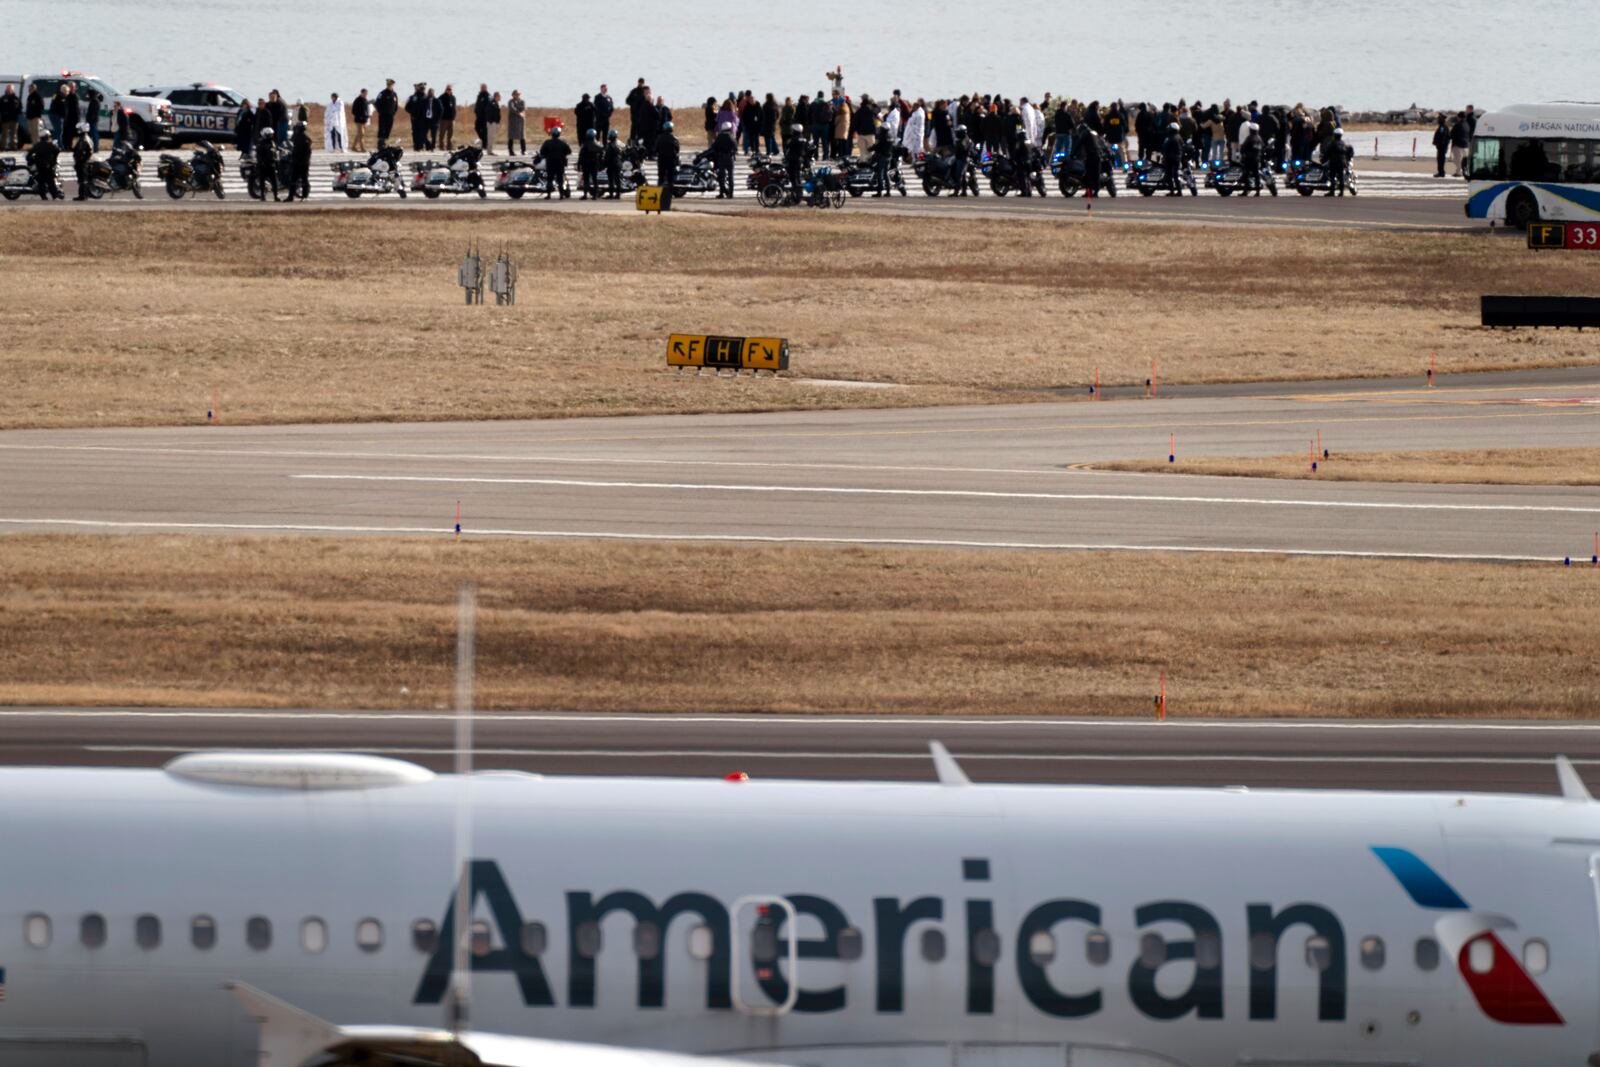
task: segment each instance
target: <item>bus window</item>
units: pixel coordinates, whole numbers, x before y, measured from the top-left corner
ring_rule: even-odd
[[[1500,180],[1503,175],[1500,138],[1480,137],[1472,141],[1468,172],[1471,179],[1491,181]]]
[[[1548,181],[1551,164],[1544,142],[1534,139],[1525,139],[1517,143],[1510,156],[1509,177],[1515,181]]]

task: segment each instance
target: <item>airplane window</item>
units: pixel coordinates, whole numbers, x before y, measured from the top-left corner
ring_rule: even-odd
[[[1487,974],[1493,969],[1495,956],[1494,944],[1488,938],[1480,938],[1470,943],[1468,958],[1468,966],[1475,974]]]
[[[367,918],[358,922],[356,929],[356,944],[363,952],[374,953],[381,949],[383,942],[383,930],[382,925],[377,919]]]
[[[159,947],[161,942],[161,924],[158,917],[146,914],[138,917],[135,924],[136,941],[140,948],[148,950],[153,950]]]
[[[1028,948],[1030,958],[1035,964],[1042,965],[1050,963],[1056,956],[1056,945],[1054,936],[1048,931],[1037,931],[1030,937]]]
[[[1331,947],[1327,939],[1319,935],[1315,935],[1308,938],[1306,944],[1306,957],[1308,966],[1320,972],[1328,970],[1332,964],[1332,958]]]
[[[999,935],[992,929],[982,929],[973,934],[972,947],[974,961],[981,966],[993,966],[1001,956],[1001,945]]]
[[[633,937],[634,952],[639,959],[651,960],[658,958],[661,950],[661,931],[658,924],[651,922],[638,922],[635,927]]]
[[[1523,960],[1525,969],[1532,975],[1536,976],[1544,974],[1549,969],[1549,951],[1547,943],[1540,939],[1529,939],[1523,947]]]
[[[327,927],[324,921],[318,918],[309,918],[303,921],[301,933],[302,947],[305,952],[318,955],[326,949],[328,941]]]
[[[751,958],[757,963],[772,963],[778,958],[779,942],[776,927],[771,921],[758,921],[750,934]]]
[[[921,953],[924,960],[931,962],[940,962],[945,958],[947,949],[945,936],[943,931],[935,928],[928,928],[921,933]]]
[[[1383,967],[1386,957],[1386,947],[1381,937],[1370,936],[1363,939],[1360,944],[1360,957],[1363,967],[1369,970],[1377,970]]]
[[[701,923],[690,930],[688,941],[688,950],[691,957],[697,960],[708,960],[714,952],[714,936],[710,927]]]
[[[272,931],[270,921],[263,917],[257,916],[248,919],[246,929],[246,942],[251,949],[257,951],[264,951],[270,948],[272,940]]]
[[[437,925],[430,920],[422,919],[412,923],[412,943],[415,950],[425,954],[431,954],[437,950],[439,942],[439,935]]]
[[[1111,947],[1109,935],[1103,930],[1095,929],[1087,933],[1085,943],[1086,955],[1089,963],[1096,966],[1101,966],[1110,961]]]
[[[1197,967],[1208,968],[1215,968],[1221,965],[1221,946],[1219,934],[1208,931],[1203,931],[1198,933],[1195,939],[1195,959]]]
[[[1148,969],[1157,969],[1166,961],[1167,952],[1164,938],[1158,933],[1147,933],[1141,937],[1140,944],[1139,961],[1141,965]]]
[[[1424,937],[1417,940],[1414,949],[1415,963],[1419,970],[1432,971],[1438,968],[1440,961],[1440,948],[1438,942],[1431,938]]]
[[[586,922],[579,925],[574,932],[575,947],[578,955],[584,958],[593,959],[600,953],[602,941],[601,931],[597,923],[591,922]]]
[[[1249,953],[1251,967],[1258,970],[1270,970],[1275,966],[1277,943],[1272,934],[1262,932],[1251,935],[1249,943]]]
[[[80,940],[84,947],[94,949],[102,947],[106,940],[106,921],[102,915],[90,913],[82,917],[80,924]]]
[[[474,920],[470,927],[470,946],[472,955],[476,957],[483,957],[488,955],[492,947],[492,937],[488,922],[484,920]]]
[[[536,958],[543,955],[547,946],[547,932],[544,924],[537,922],[525,922],[522,927],[520,933],[520,942],[521,950],[525,956]]]
[[[837,936],[837,945],[838,955],[841,960],[852,961],[860,959],[863,954],[864,939],[860,930],[853,927],[845,927],[840,930]]]
[[[33,914],[28,916],[25,922],[25,935],[27,943],[32,949],[43,949],[49,947],[51,940],[51,923],[48,917],[42,914]]]
[[[191,922],[191,943],[194,948],[202,950],[209,950],[215,946],[217,937],[216,923],[212,917],[203,915],[194,917]]]

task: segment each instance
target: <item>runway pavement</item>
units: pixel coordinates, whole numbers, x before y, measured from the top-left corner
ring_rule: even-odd
[[[1600,724],[1301,721],[864,718],[490,712],[476,720],[477,766],[556,774],[718,776],[742,770],[755,778],[933,780],[927,741],[942,740],[976,782],[1404,789],[1556,793],[1555,755],[1568,755],[1594,788],[1600,789]],[[454,763],[450,714],[154,709],[0,709],[0,765],[158,766],[184,751],[293,747],[384,754],[445,770]]]
[[[1255,225],[1393,230],[1485,229],[1483,222],[1464,217],[1465,182],[1397,168],[1394,162],[1375,161],[1370,170],[1358,169],[1360,196],[1351,198],[1302,197],[1283,189],[1279,197],[1224,197],[1202,189],[1198,197],[1144,197],[1120,186],[1118,197],[1096,199],[1091,211],[1085,199],[1064,200],[1051,180],[1045,198],[996,197],[985,186],[979,198],[927,197],[907,168],[908,197],[850,199],[845,210],[923,217],[1136,221],[1206,225]],[[237,155],[227,150],[223,200],[210,193],[173,202],[155,175],[159,152],[144,152],[143,202],[123,193],[93,203],[47,202],[27,196],[0,209],[99,211],[282,211],[312,208],[438,210],[547,210],[595,213],[634,213],[632,200],[584,202],[577,199],[575,167],[568,169],[574,197],[566,201],[527,197],[517,201],[491,191],[485,200],[473,194],[429,200],[415,193],[404,199],[390,195],[354,199],[332,189],[331,156],[318,152],[313,160],[311,200],[298,205],[251,201],[238,171]],[[688,213],[762,212],[745,184],[749,166],[742,156],[735,167],[736,200],[723,202],[699,194],[677,199],[677,208]],[[501,157],[489,157],[480,168],[491,187],[497,176],[494,165]],[[70,198],[77,192],[69,167],[62,166],[62,187]],[[401,162],[409,180],[411,155]]]
[[[1342,450],[1593,446],[1600,442],[1600,368],[1453,379],[1432,391],[1415,382],[1305,383],[1278,387],[1163,389],[1159,398],[948,408],[509,422],[11,432],[0,434],[0,528],[9,531],[170,531],[280,534],[448,536],[459,500],[465,537],[595,537],[640,540],[830,543],[1287,553],[1554,561],[1570,555],[1586,561],[1600,518],[1600,491],[1593,488],[1377,484],[1120,474],[1079,469],[1100,460],[1166,457],[1174,434],[1177,458],[1304,453],[1319,432],[1336,465]],[[793,389],[787,380],[766,378],[760,389]],[[709,375],[689,388],[719,389]]]

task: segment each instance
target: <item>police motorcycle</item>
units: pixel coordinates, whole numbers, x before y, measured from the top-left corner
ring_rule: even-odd
[[[289,152],[262,144],[250,155],[241,157],[239,164],[239,173],[246,186],[247,194],[253,199],[262,200],[266,198],[267,183],[262,178],[262,159],[267,155],[271,156],[271,166],[276,170],[277,186],[280,190],[287,190],[293,182],[293,162]]]
[[[919,157],[914,163],[914,170],[921,179],[924,194],[935,198],[945,191],[953,193],[958,191],[955,174],[956,155],[953,151],[929,154]],[[979,161],[969,161],[964,173],[964,181],[970,194],[975,196],[979,194],[978,179],[981,165]]]
[[[496,191],[504,193],[513,199],[519,199],[526,194],[542,194],[550,191],[550,185],[546,172],[544,160],[539,158],[514,158],[498,162],[497,169]]]
[[[994,155],[987,170],[991,189],[996,196],[1004,197],[1012,191],[1022,192],[1025,182],[1029,183],[1040,197],[1046,195],[1042,175],[1036,171],[1027,175],[1008,155]]]
[[[639,186],[647,183],[643,170],[643,165],[646,158],[646,151],[642,143],[635,140],[629,142],[622,152],[622,167],[618,193],[633,193]],[[602,165],[597,174],[597,188],[599,196],[606,196],[612,192],[607,172]]]
[[[1285,186],[1307,198],[1318,192],[1333,192],[1333,182],[1324,163],[1308,160],[1291,160],[1285,176]],[[1351,197],[1357,195],[1356,175],[1353,166],[1346,164],[1345,185]]]
[[[1163,191],[1171,191],[1167,183],[1167,169],[1164,163],[1145,159],[1130,161],[1127,166],[1126,187],[1148,197]],[[1180,189],[1187,188],[1191,196],[1198,196],[1198,187],[1191,169],[1186,161],[1180,161],[1179,183]]]
[[[1246,173],[1242,163],[1222,160],[1213,160],[1203,165],[1205,176],[1204,185],[1225,197],[1237,192],[1244,195],[1250,191],[1246,185]],[[1274,197],[1278,196],[1278,185],[1272,164],[1264,159],[1260,169],[1260,187]]]
[[[0,195],[8,201],[14,201],[25,195],[38,196],[40,187],[37,174],[33,166],[15,157],[2,157],[0,161]]]
[[[673,197],[680,197],[690,194],[716,194],[719,190],[713,154],[708,149],[699,153],[689,163],[680,163],[674,177],[673,188]]]
[[[141,156],[130,141],[123,141],[115,145],[106,159],[91,159],[88,165],[86,195],[91,199],[99,199],[111,192],[130,191],[136,199],[144,199],[140,184]]]
[[[1057,152],[1053,157],[1050,168],[1052,175],[1057,177],[1061,195],[1068,198],[1074,197],[1085,191],[1087,185],[1085,164],[1081,156]],[[1101,158],[1101,180],[1100,187],[1112,197],[1116,197],[1115,166],[1110,155],[1102,153]]]
[[[872,192],[874,188],[876,163],[869,157],[852,157],[841,160],[840,169],[849,196],[856,198]],[[903,197],[909,194],[900,168],[901,159],[909,152],[901,146],[896,146],[886,173],[886,195],[898,191]]]
[[[339,161],[330,165],[335,174],[333,192],[343,192],[353,200],[365,194],[376,195],[395,192],[403,199],[407,196],[406,184],[401,174],[399,165],[405,151],[398,144],[390,144],[371,153],[367,161]]]
[[[436,199],[442,194],[457,195],[474,192],[481,198],[486,198],[488,191],[477,167],[483,155],[483,148],[474,144],[456,149],[446,161],[422,161],[413,163],[413,191],[420,191],[427,199]]]
[[[163,181],[169,198],[177,200],[191,194],[197,195],[208,190],[213,192],[218,199],[224,198],[223,183],[224,164],[220,152],[208,141],[200,141],[187,160],[173,153],[161,153],[157,176]]]

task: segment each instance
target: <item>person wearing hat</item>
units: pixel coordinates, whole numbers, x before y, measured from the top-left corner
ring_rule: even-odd
[[[310,179],[309,175],[312,153],[312,145],[305,122],[297,121],[294,126],[289,147],[291,170],[287,200],[292,203],[295,199],[308,200],[310,195]]]
[[[394,79],[387,79],[385,89],[379,93],[374,105],[374,109],[378,117],[377,146],[380,150],[385,147],[393,129],[394,120],[400,108],[399,98],[394,89]]]
[[[34,168],[38,192],[41,199],[64,199],[64,195],[58,185],[56,169],[60,150],[49,127],[45,125],[40,131],[37,139],[26,155],[25,161]]]
[[[1242,195],[1253,192],[1256,197],[1260,196],[1262,188],[1261,175],[1264,145],[1257,122],[1247,121],[1240,127],[1240,154],[1243,176]]]
[[[1183,164],[1184,148],[1178,123],[1174,121],[1168,124],[1162,150],[1162,162],[1165,174],[1165,185],[1169,196],[1181,196],[1182,192],[1180,183]]]
[[[608,181],[608,199],[619,199],[621,195],[623,154],[619,141],[619,132],[614,128],[608,131],[603,157]]]
[[[582,132],[578,158],[580,173],[580,185],[581,199],[600,199],[598,177],[603,155],[603,151],[598,141],[596,129],[590,128]]]

